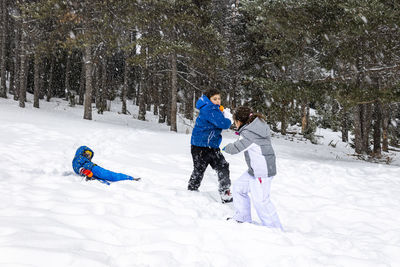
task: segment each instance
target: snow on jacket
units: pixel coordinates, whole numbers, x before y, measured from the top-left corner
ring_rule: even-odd
[[[82,168],[87,169],[92,171],[92,170],[95,165],[94,163],[93,163],[87,158],[83,155],[85,151],[89,150],[92,154],[92,159],[94,155],[94,154],[93,150],[86,146],[82,146],[78,148],[75,154],[72,164],[74,171],[77,174],[79,174],[80,168]]]
[[[82,168],[86,169],[91,170],[95,179],[105,180],[113,182],[123,180],[134,180],[131,176],[124,174],[120,173],[116,173],[105,169],[93,163],[87,158],[83,155],[86,150],[92,151],[92,159],[94,155],[93,150],[86,146],[82,146],[77,149],[74,158],[72,162],[72,165],[75,173],[80,175],[80,169]]]
[[[223,113],[219,109],[219,105],[215,105],[209,100],[207,96],[204,95],[203,94],[196,104],[196,108],[200,110],[199,116],[197,117],[194,129],[193,130],[191,138],[191,144],[195,146],[203,147],[218,148],[222,140],[221,133],[223,129],[227,129],[231,126],[231,121],[224,117]]]
[[[251,123],[243,126],[239,131],[240,139],[233,143],[227,145],[224,149],[224,151],[230,154],[236,154],[242,151],[244,151],[246,162],[248,166],[248,173],[255,177],[270,177],[276,175],[276,160],[274,151],[271,142],[270,130],[268,124],[257,118]]]

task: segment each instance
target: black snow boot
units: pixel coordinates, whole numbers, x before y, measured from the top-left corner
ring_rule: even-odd
[[[233,201],[233,198],[231,194],[229,189],[226,190],[221,193],[221,199],[222,203],[229,203]]]

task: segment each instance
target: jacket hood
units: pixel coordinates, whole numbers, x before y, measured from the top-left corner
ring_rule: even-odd
[[[76,152],[75,157],[79,156],[83,156],[84,151],[88,150],[91,151],[92,155],[92,159],[94,157],[94,153],[93,150],[86,146],[82,146],[78,148]]]
[[[257,118],[252,122],[244,126],[239,130],[239,134],[240,134],[244,131],[248,131],[260,137],[264,137],[268,135],[269,135],[269,126],[258,118]]]
[[[218,107],[218,105],[213,104],[209,99],[207,96],[203,95],[202,95],[196,103],[196,108],[200,110],[201,109],[205,107],[214,107],[214,105],[217,109]]]

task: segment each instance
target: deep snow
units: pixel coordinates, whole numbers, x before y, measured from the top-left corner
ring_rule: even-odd
[[[113,103],[113,112],[105,112],[103,116],[93,112],[93,121],[82,120],[83,107],[70,108],[63,100],[54,99],[49,103],[42,101],[40,109],[33,109],[31,102],[22,110],[14,100],[0,98],[0,266],[8,266],[250,266],[400,266],[400,181],[399,154],[392,153],[393,165],[369,163],[357,160],[347,155],[353,153],[349,145],[339,142],[335,149],[327,144],[332,140],[339,140],[339,134],[320,129],[317,134],[326,136],[316,145],[275,135],[273,142],[277,157],[278,174],[273,182],[271,196],[286,231],[270,229],[257,225],[258,217],[253,213],[255,224],[239,224],[224,220],[233,213],[233,204],[221,204],[218,200],[216,175],[209,166],[199,192],[186,191],[187,182],[192,170],[190,150],[190,135],[185,133],[188,127],[181,123],[179,127],[180,133],[169,132],[167,126],[158,124],[149,112],[145,123],[127,115],[119,115],[116,111],[120,109],[118,103]],[[142,178],[141,182],[123,181],[108,186],[95,181],[87,182],[72,172],[71,162],[76,149],[81,145],[88,145],[95,153],[93,161],[103,167]],[[243,154],[233,156],[227,155],[233,183],[246,169]],[[232,131],[224,131],[223,145],[236,139]],[[128,109],[136,115],[136,107],[130,105]]]

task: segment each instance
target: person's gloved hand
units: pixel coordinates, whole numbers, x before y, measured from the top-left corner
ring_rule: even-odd
[[[222,151],[225,151],[226,147],[225,145],[222,149]]]
[[[81,167],[79,171],[80,175],[85,176],[89,178],[93,177],[93,172],[87,169],[82,168]]]
[[[225,118],[231,119],[231,114],[229,114],[229,109],[227,110],[226,111],[222,105],[221,106],[220,104],[219,109],[223,114]]]

